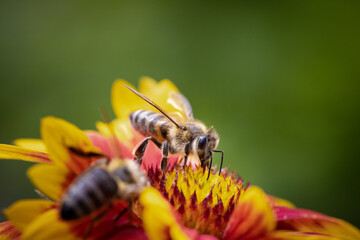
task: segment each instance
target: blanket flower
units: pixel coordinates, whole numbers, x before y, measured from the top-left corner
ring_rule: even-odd
[[[100,159],[134,161],[133,151],[145,137],[133,130],[130,125],[128,118],[133,111],[152,108],[122,85],[134,86],[121,79],[114,83],[112,94],[112,104],[117,118],[109,123],[97,122],[98,132],[81,130],[69,122],[55,117],[45,117],[41,123],[41,140],[31,139],[21,139],[14,141],[15,145],[0,145],[0,158],[30,161],[37,163],[28,170],[28,176],[42,197],[41,199],[29,199],[16,202],[3,212],[9,221],[0,224],[0,239],[161,239],[192,239],[196,240],[235,239],[273,239],[345,239],[360,239],[360,229],[342,220],[309,210],[297,208],[288,201],[266,194],[261,188],[244,183],[242,179],[227,169],[223,169],[219,174],[214,167],[209,173],[199,166],[198,160],[194,157],[186,167],[181,164],[181,157],[175,155],[170,157],[168,166],[164,171],[159,168],[162,156],[159,148],[150,142],[143,159],[141,168],[146,171],[149,186],[144,188],[137,199],[130,205],[123,199],[115,199],[109,208],[100,209],[80,219],[68,221],[61,219],[60,210],[61,201],[68,188]],[[179,91],[173,83],[168,80],[156,81],[147,77],[141,79],[139,91],[154,101],[169,113],[184,117],[184,112],[169,101],[170,93]],[[126,212],[115,220],[120,212]]]

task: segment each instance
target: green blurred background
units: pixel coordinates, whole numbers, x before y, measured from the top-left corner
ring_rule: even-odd
[[[18,137],[39,138],[39,120],[46,115],[54,115],[65,119],[84,129],[94,129],[94,122],[101,119],[99,110],[103,105],[110,111],[110,90],[114,79],[123,78],[135,84],[140,76],[146,75],[157,79],[170,78],[189,99],[193,106],[195,116],[209,125],[214,125],[221,136],[220,149],[225,150],[225,164],[252,183],[261,186],[268,193],[288,199],[300,207],[312,209],[344,219],[360,227],[360,183],[359,179],[360,135],[359,123],[360,31],[360,2],[332,1],[261,1],[212,3],[188,2],[177,3],[164,1],[143,2],[135,1],[41,1],[6,1],[0,2],[0,79],[1,83],[0,106],[0,143],[9,143]],[[31,164],[18,161],[1,160],[0,165],[0,208],[5,208],[18,199],[37,197],[25,174],[26,170]]]

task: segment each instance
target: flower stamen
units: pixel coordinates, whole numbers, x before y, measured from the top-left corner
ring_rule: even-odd
[[[204,172],[202,168],[198,168],[194,170],[190,167],[182,168],[179,164],[174,166],[163,171],[159,169],[148,169],[148,177],[153,186],[161,192],[163,196],[167,199],[176,211],[181,217],[182,224],[186,227],[197,230],[202,234],[210,234],[221,238],[227,222],[242,192],[246,190],[242,178],[236,178],[234,173],[229,173],[225,170],[219,175],[211,171],[208,179],[208,171]]]

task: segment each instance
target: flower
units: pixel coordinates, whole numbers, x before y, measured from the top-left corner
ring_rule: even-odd
[[[31,140],[23,139],[14,143],[20,146],[1,145],[0,152],[0,157],[19,159],[42,163],[32,166],[28,171],[28,176],[37,189],[47,198],[44,199],[19,200],[4,212],[9,221],[0,225],[0,236],[8,237],[4,239],[12,239],[19,236],[23,239],[81,239],[85,236],[89,239],[110,239],[120,234],[126,233],[129,238],[145,236],[141,228],[138,218],[130,212],[125,214],[114,224],[113,218],[120,212],[127,207],[127,203],[123,201],[116,201],[111,209],[98,221],[94,224],[89,232],[88,227],[94,216],[88,216],[76,221],[65,221],[61,219],[59,214],[62,197],[71,183],[103,155],[113,156],[109,141],[95,132],[87,132],[88,136],[75,126],[61,119],[53,117],[47,117],[42,120],[41,127],[42,140]],[[125,151],[123,154],[130,154]]]
[[[59,211],[63,195],[71,183],[103,155],[111,159],[120,157],[124,159],[133,157],[132,152],[144,137],[132,130],[128,121],[128,114],[139,109],[152,109],[146,103],[125,88],[123,84],[133,87],[122,79],[114,83],[112,94],[112,102],[117,118],[110,123],[96,123],[100,133],[93,131],[82,131],[66,121],[52,117],[47,117],[42,120],[41,127],[42,140],[22,139],[15,141],[16,146],[0,145],[0,158],[20,159],[40,163],[29,168],[28,176],[39,191],[51,199],[19,200],[4,212],[8,221],[0,224],[0,239],[91,239],[194,239],[198,240],[237,239],[360,239],[360,230],[342,220],[304,209],[299,209],[287,201],[265,194],[261,188],[244,184],[242,179],[226,169],[222,170],[220,174],[215,174],[215,169],[208,174],[194,162],[190,166],[180,167],[178,156],[172,156],[166,170],[162,171],[159,167],[162,156],[158,147],[150,142],[143,159],[142,167],[146,170],[151,186],[144,188],[138,200],[133,202],[131,211],[127,211],[115,224],[114,217],[127,207],[127,202],[119,200],[114,202],[113,206],[100,217],[100,210],[89,216],[73,221],[65,221],[60,218]],[[179,90],[168,80],[163,80],[158,83],[150,78],[143,78],[140,82],[140,91],[170,113],[184,118],[184,113],[169,101],[170,94]]]
[[[297,208],[287,201],[266,195],[259,187],[244,185],[241,178],[235,178],[234,174],[223,171],[220,176],[212,173],[208,181],[205,173],[199,168],[194,172],[189,168],[183,169],[176,167],[163,172],[158,169],[149,171],[149,177],[153,187],[147,189],[141,194],[140,199],[143,209],[142,217],[144,229],[150,239],[222,239],[226,240],[233,239],[251,240],[260,239],[325,239],[359,239],[360,233],[358,229],[344,221],[311,211]]]
[[[21,232],[14,227],[9,221],[5,221],[7,222],[0,223],[0,239],[4,240],[8,239],[17,240],[21,238]]]
[[[234,174],[223,171],[220,176],[211,173],[209,180],[203,170],[194,165],[183,170],[176,164],[177,158],[173,158],[168,169],[163,172],[158,169],[161,159],[161,152],[154,144],[150,143],[143,160],[143,166],[148,172],[148,176],[153,187],[145,190],[140,197],[143,225],[146,232],[151,239],[185,238],[196,239],[214,238],[231,239],[304,239],[308,238],[329,239],[333,238],[356,239],[360,237],[359,230],[346,222],[311,211],[295,208],[293,204],[281,199],[266,195],[260,188],[244,186],[241,178],[235,178]],[[112,105],[117,118],[110,124],[98,123],[97,126],[100,132],[106,135],[109,128],[113,128],[120,140],[126,143],[130,149],[136,149],[136,145],[145,138],[134,131],[129,127],[128,117],[131,112],[141,109],[150,109],[156,111],[153,107],[128,90],[123,85],[135,87],[123,80],[119,80],[114,83],[112,90]],[[144,76],[140,81],[138,91],[145,95],[164,109],[167,113],[184,118],[186,114],[177,106],[170,101],[170,93],[179,91],[169,80],[165,79],[159,82]]]

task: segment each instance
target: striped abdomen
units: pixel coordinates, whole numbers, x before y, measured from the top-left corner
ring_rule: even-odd
[[[61,218],[65,220],[72,220],[80,218],[91,213],[97,209],[101,207],[110,202],[110,200],[116,196],[118,189],[118,187],[116,183],[106,170],[98,167],[91,170],[80,177],[77,181],[70,186],[66,194],[64,195],[61,206]]]
[[[134,112],[129,115],[130,121],[133,128],[140,133],[145,136],[151,136],[160,142],[168,139],[168,130],[174,125],[165,117],[159,113],[147,110],[139,110]]]

